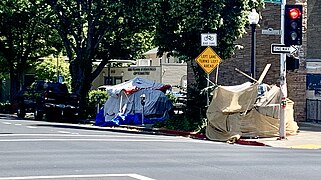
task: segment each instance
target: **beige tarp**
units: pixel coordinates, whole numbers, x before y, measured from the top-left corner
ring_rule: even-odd
[[[270,90],[264,93],[262,96],[258,97],[258,83],[253,84],[248,82],[243,84],[235,86],[219,86],[213,90],[213,98],[209,107],[207,110],[207,114],[208,124],[206,128],[206,134],[207,138],[217,141],[234,141],[242,137],[275,137],[279,135],[279,115],[280,107],[279,109],[280,89],[276,86],[271,86]],[[286,131],[287,134],[295,134],[298,129],[297,123],[294,121],[293,114],[293,101],[288,99],[285,111]]]

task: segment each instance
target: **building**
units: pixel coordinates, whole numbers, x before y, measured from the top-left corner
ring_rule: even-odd
[[[306,86],[307,94],[306,92],[307,99],[306,103],[307,115],[306,117],[307,121],[317,121],[317,122],[321,121],[321,47],[321,21],[320,23],[321,15],[321,5],[320,1],[316,0],[309,0],[307,3],[307,32],[306,69],[307,73],[306,80]]]
[[[187,84],[187,64],[179,61],[179,59],[172,56],[168,53],[164,53],[163,57],[158,57],[157,54],[158,48],[154,48],[144,53],[145,59],[129,60],[111,60],[109,64],[105,67],[97,78],[93,81],[92,85],[92,89],[96,89],[102,85],[113,85],[121,83],[131,79],[135,77],[140,77],[155,81],[156,82],[165,84],[169,84],[173,87],[173,91],[178,91],[186,88]]]

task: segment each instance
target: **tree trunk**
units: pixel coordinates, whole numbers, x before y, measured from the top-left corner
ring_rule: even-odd
[[[11,104],[11,111],[14,112],[15,112],[16,108],[15,110],[16,106],[17,96],[19,92],[19,79],[17,75],[13,69],[14,68],[10,68],[10,97],[9,95],[10,99],[9,100]]]
[[[88,104],[87,99],[88,93],[91,87],[91,74],[92,68],[91,61],[83,58],[81,59],[77,57],[77,60],[72,62],[70,65],[70,69],[72,77],[72,86],[73,92],[78,94],[80,99],[79,109],[79,113],[81,117],[85,117],[86,113],[87,105]]]
[[[0,79],[1,80],[0,83],[0,102],[4,102],[4,94],[3,83],[3,79]]]

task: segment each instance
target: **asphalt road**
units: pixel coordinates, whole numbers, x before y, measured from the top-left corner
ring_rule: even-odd
[[[248,146],[215,142],[204,140],[197,140],[183,137],[124,133],[87,129],[81,127],[77,128],[62,124],[10,118],[0,114],[0,180],[7,179],[89,179],[146,180],[157,179],[161,180],[218,179],[261,179],[321,179],[321,150],[286,149],[256,146]]]

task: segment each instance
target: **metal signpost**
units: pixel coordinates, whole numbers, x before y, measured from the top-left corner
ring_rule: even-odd
[[[221,61],[221,59],[214,51],[209,45],[195,60],[202,68],[207,74],[207,87],[209,87],[209,75],[217,66]],[[209,93],[207,90],[207,107],[209,104]]]

